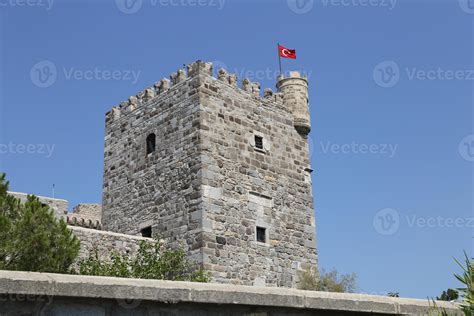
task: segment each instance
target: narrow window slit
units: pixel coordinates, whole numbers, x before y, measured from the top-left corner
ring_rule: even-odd
[[[142,237],[151,238],[152,238],[152,228],[153,227],[149,226],[147,227],[146,227],[142,229],[141,230]]]
[[[255,147],[258,149],[262,150],[264,149],[263,144],[263,137],[255,135]]]
[[[155,152],[156,148],[156,135],[152,133],[153,134],[149,134],[146,139],[146,153],[147,155],[151,153]]]
[[[257,235],[256,237],[258,242],[266,243],[266,229],[262,227],[257,227],[256,231]]]

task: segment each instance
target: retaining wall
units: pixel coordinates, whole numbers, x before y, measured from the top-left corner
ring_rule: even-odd
[[[0,315],[50,315],[158,315],[162,316],[201,315],[240,315],[255,316],[300,315],[423,315],[429,310],[428,300],[408,299],[356,294],[329,293],[280,288],[265,288],[245,286],[149,280],[126,279],[103,277],[93,277],[25,272],[0,271]],[[438,302],[438,305],[447,309],[449,315],[460,315],[455,304],[446,302]]]

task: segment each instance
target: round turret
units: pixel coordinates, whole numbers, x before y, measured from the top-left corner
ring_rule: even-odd
[[[293,114],[295,128],[301,135],[306,136],[308,135],[311,129],[309,109],[308,90],[308,82],[306,78],[301,76],[299,72],[294,71],[290,72],[290,76],[286,78],[282,75],[279,76],[277,86],[278,91],[282,93],[284,106]]]

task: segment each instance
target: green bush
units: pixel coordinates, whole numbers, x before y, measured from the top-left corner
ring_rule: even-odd
[[[79,241],[68,228],[64,220],[58,220],[53,212],[33,195],[29,195],[25,204],[7,193],[9,183],[5,181],[5,174],[0,174],[0,270],[14,270],[59,273],[68,273],[71,265],[78,256],[80,245]]]
[[[308,290],[329,292],[352,293],[356,291],[357,285],[357,276],[354,274],[347,274],[339,275],[337,271],[333,270],[329,272],[327,272],[323,269],[320,274],[313,270],[309,269],[299,273],[299,281],[298,288],[304,290]]]
[[[444,301],[454,301],[458,299],[459,297],[459,295],[457,291],[453,289],[449,288],[447,291],[443,291],[440,297],[437,297],[437,300]]]
[[[165,249],[158,241],[152,243],[141,241],[138,252],[132,257],[125,254],[120,254],[116,252],[112,253],[110,260],[106,261],[100,259],[97,250],[93,251],[86,260],[82,260],[79,264],[79,274],[86,275],[106,276],[130,278],[167,280],[182,281],[205,282],[209,282],[209,276],[207,272],[186,258],[186,254],[182,249],[176,250]]]

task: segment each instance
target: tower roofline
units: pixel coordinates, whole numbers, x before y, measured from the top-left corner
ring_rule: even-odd
[[[130,96],[127,100],[114,107],[105,114],[108,121],[113,121],[128,113],[132,112],[139,107],[145,106],[153,101],[157,98],[164,95],[170,90],[179,85],[185,81],[201,75],[209,76],[216,80],[223,82],[236,89],[251,94],[254,98],[259,99],[265,104],[272,104],[283,107],[283,94],[280,92],[275,92],[270,88],[265,88],[262,95],[260,82],[253,82],[246,78],[242,78],[239,86],[239,79],[236,74],[228,73],[226,69],[220,67],[217,71],[217,76],[213,76],[213,63],[198,60],[193,63],[187,65],[184,69],[180,69],[170,75],[169,78],[164,78],[158,81],[153,85],[146,88],[138,93],[134,96]],[[277,79],[277,88],[282,83],[289,79],[299,79],[307,81],[307,77],[301,77],[300,73],[296,71],[291,71],[289,77],[285,78],[282,74]]]

